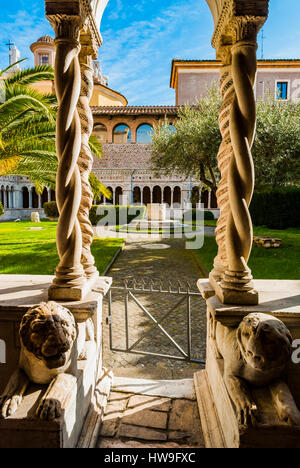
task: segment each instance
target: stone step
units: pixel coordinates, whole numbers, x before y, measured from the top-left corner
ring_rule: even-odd
[[[114,376],[112,386],[113,391],[127,393],[169,398],[176,399],[196,400],[196,397],[193,379],[169,380],[141,379]]]
[[[155,366],[145,366],[141,367],[135,366],[127,366],[125,367],[120,367],[112,368],[112,371],[115,377],[123,377],[141,379],[167,380],[171,380],[192,379],[197,369],[193,368],[177,368],[179,369],[168,368],[161,366],[153,367]]]

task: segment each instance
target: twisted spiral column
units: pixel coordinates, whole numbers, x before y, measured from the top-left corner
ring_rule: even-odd
[[[94,258],[91,252],[91,247],[94,235],[92,225],[89,218],[89,214],[93,201],[93,193],[90,186],[89,180],[89,176],[92,170],[93,164],[93,156],[89,144],[89,139],[93,129],[93,117],[89,103],[92,96],[93,88],[93,70],[90,65],[91,58],[86,55],[80,56],[81,78],[81,91],[77,107],[79,114],[81,126],[81,149],[78,164],[81,178],[82,192],[81,202],[78,214],[78,218],[82,233],[82,249],[81,262],[88,279],[99,273],[95,266]]]
[[[81,79],[78,55],[80,48],[78,40],[69,37],[56,39],[55,84],[59,106],[57,121],[56,143],[59,162],[56,185],[57,202],[60,215],[57,230],[57,246],[60,259],[53,285],[62,288],[69,288],[81,286],[85,281],[83,269],[81,264],[82,238],[80,224],[78,220],[78,214],[81,198],[81,181],[80,172],[77,164],[80,152],[81,142],[81,127],[77,107],[80,91],[80,83]]]
[[[221,73],[220,86],[223,102],[219,116],[219,123],[222,139],[218,155],[218,166],[220,171],[221,177],[217,192],[218,206],[220,210],[220,217],[217,224],[216,233],[216,241],[218,245],[218,253],[214,263],[214,268],[211,274],[214,279],[220,280],[223,274],[228,267],[228,262],[226,244],[226,234],[227,222],[230,210],[228,187],[228,174],[230,161],[233,155],[233,150],[230,133],[230,117],[232,105],[235,97],[235,93],[231,69],[231,65],[227,65],[222,67]]]
[[[230,211],[227,222],[226,243],[228,262],[228,268],[223,276],[222,287],[226,289],[249,292],[253,287],[251,282],[252,276],[247,264],[252,249],[253,229],[249,210],[254,188],[254,166],[251,151],[255,132],[256,120],[256,106],[253,88],[256,74],[256,52],[257,46],[256,42],[239,41],[232,48],[232,73],[235,92],[230,118],[230,134],[233,151],[233,156],[230,162],[228,174],[228,180]]]

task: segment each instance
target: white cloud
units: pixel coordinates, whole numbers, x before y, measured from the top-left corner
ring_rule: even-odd
[[[52,29],[42,12],[41,5],[32,4],[30,10],[30,11],[23,9],[17,11],[13,14],[8,13],[2,8],[2,21],[0,31],[0,43],[2,47],[0,50],[0,67],[3,68],[8,65],[8,47],[4,45],[11,39],[21,52],[22,59],[26,57],[30,60],[25,64],[29,66],[33,64],[33,57],[29,47],[34,42],[41,36],[47,34],[53,34]]]
[[[171,4],[165,8],[161,8],[161,2],[152,1],[153,10],[149,12],[149,2],[141,1],[131,6],[131,11],[127,11],[127,23],[118,30],[111,28],[105,28],[105,17],[102,26],[102,32],[104,39],[104,44],[100,52],[101,62],[103,63],[104,73],[108,74],[110,86],[126,95],[129,100],[130,104],[150,104],[150,99],[156,99],[152,104],[174,104],[174,92],[169,89],[170,66],[172,58],[187,58],[205,56],[212,53],[209,36],[200,31],[209,29],[210,24],[203,24],[202,17],[208,17],[208,8],[198,0],[192,0],[188,2],[181,0]],[[188,25],[193,21],[193,32],[195,36],[194,47],[190,47],[192,40]],[[137,11],[142,13],[147,4],[147,16],[143,15],[141,19],[137,20]],[[135,12],[132,20],[128,19]],[[153,88],[161,90],[156,92]]]

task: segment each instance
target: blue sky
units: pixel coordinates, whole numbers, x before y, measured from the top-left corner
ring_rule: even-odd
[[[188,59],[215,59],[215,53],[210,44],[213,28],[212,18],[205,0],[110,0],[103,17],[101,30],[104,42],[100,52],[100,59],[104,74],[109,76],[109,86],[123,93],[129,101],[129,105],[166,105],[175,103],[174,91],[169,88],[171,62],[173,58]],[[0,0],[1,11],[0,28],[0,68],[8,64],[8,49],[5,45],[10,38],[21,51],[21,56],[30,58],[28,63],[32,64],[32,55],[29,48],[30,44],[43,34],[54,34],[44,15],[44,0]],[[270,0],[270,16],[264,28],[265,39],[264,44],[264,58],[300,58],[300,0]],[[259,41],[258,58],[261,54],[261,35]]]

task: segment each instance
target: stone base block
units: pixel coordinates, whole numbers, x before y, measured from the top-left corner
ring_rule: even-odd
[[[48,294],[48,299],[56,301],[81,301],[85,299],[88,294],[92,291],[92,289],[98,280],[99,278],[99,274],[95,274],[95,275],[85,282],[82,286],[69,288],[65,287],[59,287],[53,284],[49,289]]]
[[[216,281],[214,287],[215,285],[215,291],[220,300],[223,304],[246,305],[258,305],[259,301],[259,296],[258,291],[254,289],[246,290],[240,289],[242,290],[234,289],[227,289],[222,286],[221,283]]]
[[[43,421],[36,417],[35,413],[40,401],[47,389],[47,386],[31,386],[27,392],[20,407],[14,415],[4,420],[0,420],[0,448],[72,448],[76,447],[90,404],[93,395],[96,378],[97,366],[96,346],[92,342],[88,354],[88,359],[84,361],[78,361],[78,377],[74,381],[74,385],[65,395],[62,405],[63,414],[61,418],[51,422]]]
[[[206,448],[300,448],[300,429],[292,427],[280,420],[272,402],[270,391],[267,387],[253,390],[253,396],[260,410],[259,419],[255,428],[251,425],[240,427],[238,426],[236,414],[232,404],[229,398],[222,377],[215,375],[213,378],[215,385],[213,389],[207,371],[202,371],[194,375],[194,379],[201,422]],[[228,398],[223,398],[225,394]]]

